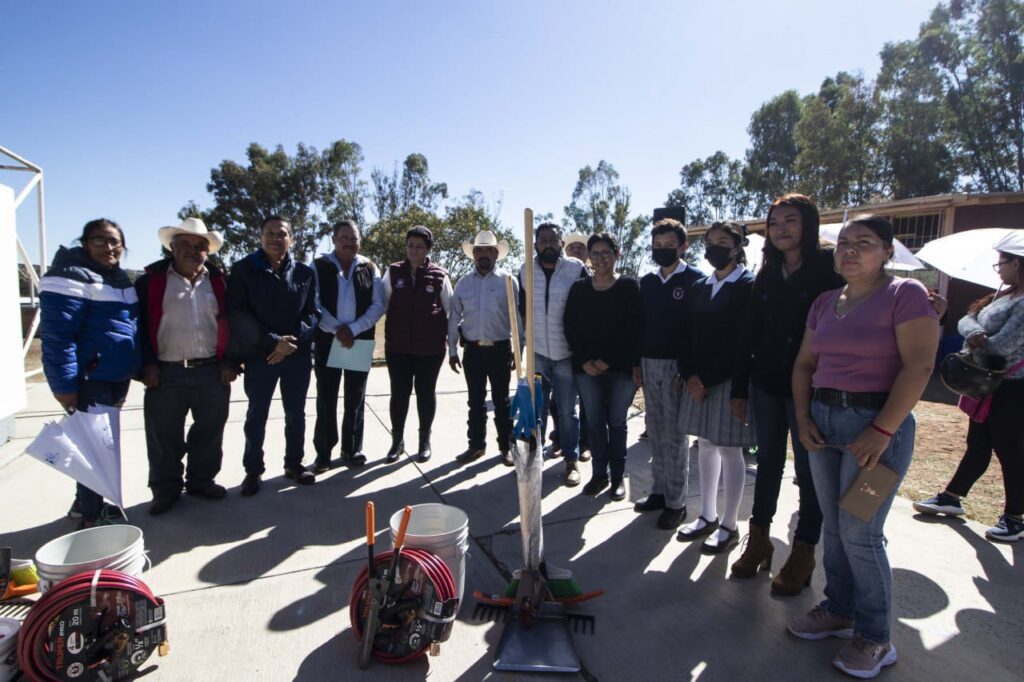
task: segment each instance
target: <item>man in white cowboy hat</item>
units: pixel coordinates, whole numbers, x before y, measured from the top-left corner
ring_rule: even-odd
[[[220,233],[208,230],[202,220],[188,217],[180,225],[160,228],[157,236],[169,256],[147,266],[135,284],[140,304],[140,344],[143,355],[142,380],[145,385],[144,414],[150,472],[149,483],[153,496],[149,514],[158,515],[169,511],[179,499],[183,488],[191,495],[208,499],[222,499],[226,490],[214,481],[221,468],[223,431],[228,416],[231,384],[238,375],[238,363],[226,356],[228,337],[225,276],[207,260],[224,244]],[[194,421],[186,436],[184,423],[190,410]],[[187,453],[187,467],[182,464]]]
[[[564,236],[564,251],[567,256],[577,259],[586,264],[588,260],[587,240],[590,236],[579,232],[574,232]]]
[[[509,246],[506,240],[499,241],[492,231],[485,230],[477,233],[473,242],[463,242],[463,250],[475,263],[474,270],[461,278],[454,288],[448,320],[449,365],[457,373],[460,366],[464,367],[468,391],[468,449],[455,458],[460,463],[469,463],[483,456],[486,450],[486,389],[490,383],[498,445],[503,464],[514,467],[512,427],[509,411],[509,388],[513,358],[506,280],[510,280],[513,286],[514,300],[518,300],[518,283],[510,273],[497,267],[497,262],[507,257]],[[515,310],[519,339],[524,338],[521,318]],[[463,361],[459,361],[457,345],[460,340],[464,348]]]

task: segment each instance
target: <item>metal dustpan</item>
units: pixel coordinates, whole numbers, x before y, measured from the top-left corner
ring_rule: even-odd
[[[510,615],[498,645],[493,666],[495,670],[525,672],[579,672],[581,668],[580,660],[575,650],[563,604],[554,602],[543,602],[532,624],[527,627],[515,612]]]

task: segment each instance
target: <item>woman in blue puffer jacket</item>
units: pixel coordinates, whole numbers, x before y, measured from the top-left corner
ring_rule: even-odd
[[[96,219],[84,225],[79,247],[59,249],[49,270],[41,279],[40,290],[42,355],[44,371],[51,390],[59,403],[69,413],[79,409],[86,411],[94,407],[120,408],[125,399],[131,379],[140,368],[141,354],[137,341],[138,302],[135,290],[128,276],[119,263],[125,248],[124,233],[117,224],[107,219]],[[105,521],[110,510],[104,505],[102,496],[78,483],[76,498],[69,515],[73,518],[81,517],[80,528],[87,528]]]

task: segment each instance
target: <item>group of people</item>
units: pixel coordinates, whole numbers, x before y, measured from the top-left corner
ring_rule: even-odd
[[[360,253],[360,227],[347,219],[333,225],[333,250],[307,265],[291,257],[292,223],[275,215],[262,222],[259,250],[234,264],[228,277],[208,261],[223,240],[195,218],[158,231],[167,254],[133,284],[119,265],[126,243],[122,229],[109,220],[91,221],[83,230],[80,247],[60,249],[41,284],[43,361],[50,388],[65,410],[121,405],[132,377],[146,384],[145,416],[153,515],[169,512],[183,493],[214,499],[225,497],[216,481],[232,382],[242,373],[246,399],[243,497],[258,494],[265,469],[263,445],[271,399],[279,383],[285,416],[284,476],[303,486],[330,468],[339,437],[337,398],[344,391],[339,463],[363,466],[364,406],[368,371],[337,368],[331,352],[375,339],[377,323],[385,314],[384,346],[391,387],[389,463],[405,454],[405,421],[415,389],[419,429],[415,458],[429,460],[437,378],[446,356],[451,370],[464,373],[468,391],[467,449],[455,459],[468,464],[486,455],[487,394],[490,389],[500,462],[512,467],[517,456],[508,409],[514,340],[531,345],[546,390],[540,438],[545,435],[549,405],[566,487],[582,484],[580,461],[593,460],[582,494],[626,498],[627,414],[638,389],[643,391],[654,485],[634,510],[658,513],[656,524],[711,555],[729,552],[740,544],[739,512],[746,471],[743,450],[756,445],[758,463],[746,544],[731,568],[733,578],[749,578],[772,566],[771,531],[790,441],[799,489],[798,520],[789,556],[771,582],[772,593],[794,596],[810,583],[818,541],[824,536],[825,600],[789,623],[789,631],[802,639],[849,638],[833,662],[850,675],[870,678],[897,659],[890,637],[892,585],[882,529],[898,485],[892,485],[866,522],[842,509],[840,499],[863,470],[888,466],[898,483],[911,464],[915,424],[912,411],[932,374],[944,304],[915,280],[888,275],[894,240],[892,223],[878,216],[857,216],[845,223],[833,252],[819,244],[819,210],[808,196],[787,193],[769,207],[763,263],[756,275],[745,266],[746,225],[727,221],[713,223],[703,237],[709,276],[684,261],[690,240],[680,216],[663,211],[649,231],[655,269],[637,280],[616,271],[620,247],[611,234],[566,235],[552,222],[536,226],[533,281],[525,286],[526,266],[516,276],[499,266],[509,246],[487,230],[462,246],[475,267],[455,284],[430,257],[434,235],[421,225],[406,233],[406,258],[381,271]],[[995,451],[1004,469],[1007,511],[988,537],[1008,541],[1024,535],[1024,434],[1019,416],[1024,394],[1024,243],[1003,251],[996,267],[1007,287],[971,309],[959,326],[971,348],[1001,355],[1010,369],[985,423],[971,422],[965,461],[945,491],[915,506],[930,513],[962,514],[960,503]],[[81,485],[71,512],[88,528],[117,512]],[[702,509],[688,524],[689,439],[697,438]],[[304,468],[305,402],[312,370],[317,388],[313,465]],[[535,326],[525,334],[523,308],[531,291]],[[719,479],[724,481],[723,505],[718,507]]]

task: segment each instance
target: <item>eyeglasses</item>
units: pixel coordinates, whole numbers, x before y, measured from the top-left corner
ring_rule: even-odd
[[[605,250],[593,251],[592,249],[589,253],[591,260],[596,260],[609,259],[614,257],[614,252],[610,250]]]
[[[1014,262],[1012,261],[1000,261],[992,265],[993,270],[997,272],[999,271],[1000,266],[1008,264]]]
[[[97,236],[87,238],[88,243],[92,246],[99,248],[106,246],[108,246],[113,249],[121,248],[124,244],[118,238]]]

